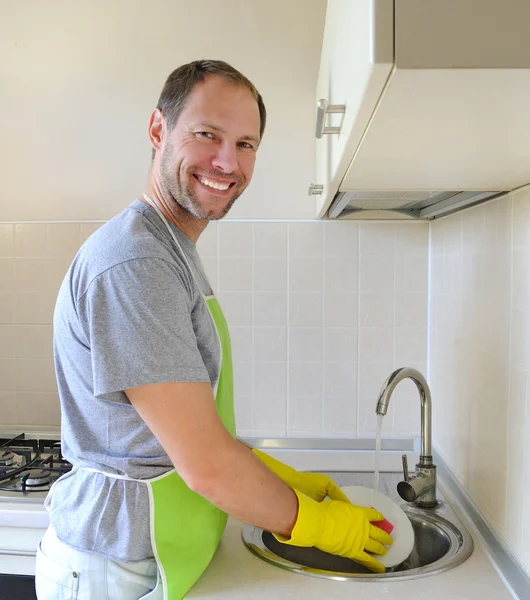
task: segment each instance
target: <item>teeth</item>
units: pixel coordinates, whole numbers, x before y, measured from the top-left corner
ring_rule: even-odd
[[[222,184],[211,181],[201,177],[202,178],[199,178],[200,182],[209,187],[219,190],[224,191],[228,189],[230,184]]]

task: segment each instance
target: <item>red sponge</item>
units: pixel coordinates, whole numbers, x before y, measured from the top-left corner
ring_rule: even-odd
[[[383,530],[384,531],[390,535],[394,528],[394,524],[390,523],[386,518],[380,521],[372,521],[371,524],[376,526]]]

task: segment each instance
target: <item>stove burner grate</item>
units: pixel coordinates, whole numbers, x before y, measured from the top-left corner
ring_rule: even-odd
[[[24,486],[31,487],[47,485],[51,482],[51,472],[46,470],[38,469],[30,469],[23,474],[20,479]]]
[[[61,449],[61,441],[57,439],[49,439],[27,438],[26,434],[22,433],[10,438],[0,434],[0,493],[0,499],[5,497],[12,498],[14,493],[23,495],[47,492],[58,478],[72,469],[71,463],[63,457]],[[7,491],[7,496],[3,493]]]
[[[9,466],[13,465],[14,460],[15,456],[14,453],[7,450],[1,450],[0,448],[0,466]]]

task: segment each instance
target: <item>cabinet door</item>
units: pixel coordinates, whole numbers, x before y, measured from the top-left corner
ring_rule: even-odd
[[[328,0],[322,52],[316,95],[316,102],[323,98],[331,105],[345,105],[345,114],[330,114],[325,117],[326,126],[340,126],[340,134],[324,134],[321,139],[316,139],[316,177],[314,183],[323,186],[322,194],[315,196],[317,216],[322,217],[334,197],[378,102],[394,63],[394,0]]]

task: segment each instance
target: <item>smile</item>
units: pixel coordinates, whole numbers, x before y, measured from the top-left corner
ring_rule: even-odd
[[[196,178],[204,185],[219,191],[226,191],[234,182],[217,182],[213,181],[201,176],[195,175]]]

